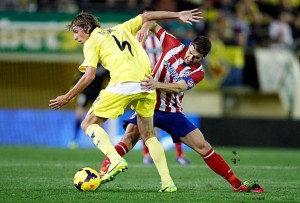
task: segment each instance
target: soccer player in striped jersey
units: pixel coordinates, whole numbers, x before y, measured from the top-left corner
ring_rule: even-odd
[[[242,182],[235,174],[227,163],[219,154],[215,152],[211,145],[205,139],[201,131],[188,120],[182,112],[182,108],[181,103],[184,96],[184,91],[190,90],[203,79],[204,74],[201,62],[206,55],[210,52],[211,46],[209,39],[203,36],[198,36],[192,41],[188,47],[184,45],[174,36],[170,34],[155,22],[149,22],[144,24],[138,35],[141,41],[145,40],[149,30],[155,32],[162,45],[162,54],[151,75],[142,82],[142,87],[146,90],[156,89],[157,95],[157,101],[154,116],[154,126],[162,129],[170,134],[174,142],[182,142],[190,147],[199,154],[208,166],[216,173],[223,177],[232,187],[233,191],[238,192],[264,192],[264,189],[259,186],[248,181]],[[136,144],[140,137],[137,125],[138,126],[135,113],[132,117],[125,121],[124,128],[126,128],[125,135],[115,147],[122,157]]]
[[[99,96],[93,103],[81,125],[82,128],[91,139],[96,146],[110,159],[111,163],[106,174],[101,179],[101,184],[111,180],[120,172],[125,170],[128,166],[126,160],[121,157],[113,146],[107,133],[102,127],[104,122],[110,118],[116,118],[122,115],[129,104],[131,104],[133,109],[137,112],[137,117],[139,131],[147,146],[164,185],[169,185],[168,190],[163,189],[167,192],[175,192],[177,189],[170,175],[163,147],[156,137],[153,128],[153,121],[154,109],[156,101],[156,92],[153,90],[146,90],[141,88],[141,82],[151,71],[149,58],[142,46],[135,37],[142,25],[148,21],[163,19],[177,19],[186,23],[199,22],[201,18],[199,9],[177,12],[153,11],[146,12],[135,17],[123,23],[110,28],[102,29],[96,17],[88,13],[82,13],[76,16],[68,26],[73,31],[74,39],[83,45],[84,62],[80,65],[79,70],[84,73],[78,82],[67,93],[49,101],[49,106],[54,109],[59,109],[82,91],[94,80],[97,66],[99,63],[110,72],[110,79],[109,83],[105,89],[101,91]]]
[[[147,37],[147,38],[143,44],[143,46],[150,60],[151,64],[151,68],[153,69],[157,63],[160,57],[162,50],[161,44],[157,37],[153,34],[152,34]],[[184,155],[181,142],[177,142],[179,143],[175,143],[176,161],[179,164],[184,165],[188,165],[191,163],[190,162]],[[153,161],[149,153],[149,150],[143,141],[143,151],[142,149],[143,155],[143,163],[147,165],[152,164],[153,164]]]

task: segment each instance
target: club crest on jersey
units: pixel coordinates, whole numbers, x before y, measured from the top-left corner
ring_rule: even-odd
[[[187,86],[190,88],[193,88],[195,84],[194,85],[194,80],[190,78],[187,82]]]

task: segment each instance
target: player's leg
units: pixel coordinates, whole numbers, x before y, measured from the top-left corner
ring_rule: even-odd
[[[165,113],[155,112],[156,117],[159,121],[160,125],[156,127],[158,127],[170,134],[172,138],[175,143],[179,141],[184,143],[196,151],[204,160],[209,167],[215,172],[226,179],[232,186],[234,188],[238,188],[243,186],[240,180],[236,176],[225,161],[220,155],[216,153],[209,143],[204,139],[204,137],[198,128],[186,118],[184,114],[180,113]],[[254,190],[257,192],[262,188]]]
[[[203,135],[199,129],[195,129],[189,133],[185,136],[180,138],[181,141],[189,146],[193,149],[199,154],[200,154],[203,159],[208,166],[216,173],[223,177],[228,183],[230,183],[234,191],[251,192],[264,192],[264,189],[261,188],[257,185],[247,185],[247,186],[241,182],[241,181],[235,174],[230,167],[222,157],[221,155],[217,154],[211,146],[205,139]]]
[[[152,165],[153,163],[153,161],[149,153],[149,150],[144,141],[142,141],[143,147],[142,154],[143,152],[143,163],[146,165]]]
[[[226,174],[230,168],[223,165],[224,161],[218,158],[214,159],[218,163],[210,162],[210,157],[212,156],[208,153],[214,150],[212,148],[210,145],[204,138],[202,134],[199,129],[185,117],[185,115],[181,113],[158,113],[157,115],[161,116],[160,121],[161,125],[159,127],[164,130],[170,134],[174,142],[180,141],[184,143],[189,146],[202,156],[208,165],[217,173],[228,178],[229,175]],[[220,155],[215,155],[218,157]]]
[[[159,141],[158,140],[156,136],[154,136],[153,121],[152,117],[148,118],[144,117],[142,117],[138,115],[138,125],[141,136],[149,150],[149,153],[160,175],[161,179],[162,188],[159,192],[173,192],[177,191],[177,189],[173,182],[168,169],[167,162],[164,151],[163,147]]]
[[[106,156],[103,161],[99,172],[100,177],[103,177],[107,172],[111,163],[109,158],[110,157]],[[115,148],[118,154],[122,157],[129,152],[129,151],[125,143],[121,141],[119,143],[115,145]]]
[[[80,127],[83,120],[88,109],[88,105],[89,105],[97,98],[102,87],[101,86],[103,78],[100,75],[96,74],[96,76],[94,80],[78,95],[76,99],[75,118],[74,135],[73,140],[70,145],[70,148],[76,148],[78,144],[78,140],[80,135],[81,129]],[[98,69],[97,68],[97,73],[98,71]],[[99,70],[103,70],[101,69],[99,69]]]
[[[127,162],[120,156],[112,144],[110,139],[108,135],[102,127],[103,123],[109,118],[115,118],[123,114],[125,109],[128,104],[126,96],[128,95],[114,94],[103,90],[100,94],[101,99],[96,99],[86,116],[81,126],[86,133],[92,140],[97,147],[107,156],[109,157],[111,163],[106,174],[102,177],[101,182],[104,183],[109,181],[113,179],[120,171],[124,171],[128,166]]]
[[[169,134],[173,139],[174,144],[175,142],[175,150],[177,157],[176,162],[182,165],[186,165],[190,164],[189,160],[184,157],[183,149],[182,148],[182,144],[179,139],[179,137],[184,135],[189,132],[183,124],[182,126],[182,117],[184,117],[186,121],[187,120],[182,113],[170,113],[158,111],[155,111],[155,127],[159,128],[163,130]],[[197,128],[194,125],[193,128]]]
[[[134,147],[140,138],[140,136],[137,125],[133,123],[126,123],[126,127],[124,136],[121,139],[115,147],[115,148],[119,155],[123,157],[126,154]],[[100,176],[102,176],[107,172],[110,161],[108,157],[106,156],[101,166],[100,173],[99,171]],[[130,118],[129,121],[131,120]]]
[[[82,123],[82,128],[86,133],[92,140],[95,145],[106,155],[113,161],[117,161],[120,157],[120,156],[116,151],[112,144],[108,135],[104,129],[102,127],[103,123],[108,119],[94,116],[93,114],[87,114],[85,118]]]
[[[161,178],[161,182],[162,186],[160,192],[174,192],[178,190],[174,183],[170,175],[163,147],[155,135],[153,122],[154,110],[156,102],[156,92],[149,94],[140,94],[140,96],[132,105],[137,114],[137,123],[138,127],[141,137],[144,141],[149,150],[149,154],[150,154],[159,173]]]

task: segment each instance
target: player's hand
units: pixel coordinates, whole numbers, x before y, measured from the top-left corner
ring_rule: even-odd
[[[61,108],[63,106],[69,102],[69,100],[66,95],[63,95],[59,96],[55,99],[53,99],[49,101],[49,105],[52,109],[56,109],[56,110]]]
[[[151,75],[148,75],[146,76],[147,78],[141,81],[141,89],[146,90],[152,90],[156,89],[157,84],[157,80],[156,82]]]
[[[140,43],[144,43],[146,40],[149,34],[149,30],[145,29],[143,29],[143,26],[137,33],[136,37],[137,39]]]
[[[151,29],[153,29],[156,25],[155,21],[148,21],[143,24],[141,28],[137,33],[136,37],[139,42],[144,43],[149,35],[151,34]]]
[[[197,7],[196,9],[183,11],[179,12],[179,18],[182,22],[190,24],[192,24],[192,22],[200,22],[200,21],[203,17],[200,16],[201,13],[203,13],[199,11]]]

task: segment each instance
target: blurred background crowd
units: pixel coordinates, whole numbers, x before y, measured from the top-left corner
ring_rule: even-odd
[[[259,46],[263,47],[286,48],[293,50],[300,56],[300,1],[298,0],[176,0],[101,0],[103,1],[95,0],[2,0],[0,4],[0,10],[11,10],[23,12],[61,12],[74,13],[82,11],[92,11],[99,12],[106,11],[139,12],[146,7],[151,6],[157,10],[163,10],[176,11],[188,9],[199,8],[202,12],[204,17],[203,21],[192,26],[179,23],[175,21],[166,21],[162,22],[163,26],[169,31],[179,37],[184,42],[188,42],[197,35],[206,35],[219,44],[232,45],[237,45],[246,49]]]
[[[0,81],[0,120],[3,124],[0,128],[0,135],[10,134],[15,136],[0,136],[0,143],[23,143],[65,147],[72,138],[73,130],[75,101],[62,111],[54,112],[48,109],[48,101],[68,89],[74,80],[73,76],[78,72],[77,67],[82,61],[82,47],[73,40],[72,32],[67,32],[66,25],[77,14],[83,11],[95,14],[99,19],[103,28],[108,27],[127,20],[150,7],[156,10],[177,11],[199,8],[203,17],[202,22],[191,25],[171,20],[159,21],[160,25],[181,40],[186,45],[198,35],[206,35],[212,41],[212,50],[203,62],[205,76],[202,82],[186,94],[184,104],[184,111],[195,119],[204,133],[210,135],[209,139],[213,144],[221,145],[300,146],[300,62],[300,0],[134,0],[0,0],[0,66],[1,70]],[[108,124],[111,135],[116,135],[115,140],[122,134],[121,119]],[[46,129],[43,137],[35,133],[40,128]],[[26,123],[19,129],[13,125],[17,123]],[[89,141],[82,140],[82,146],[88,145]]]

